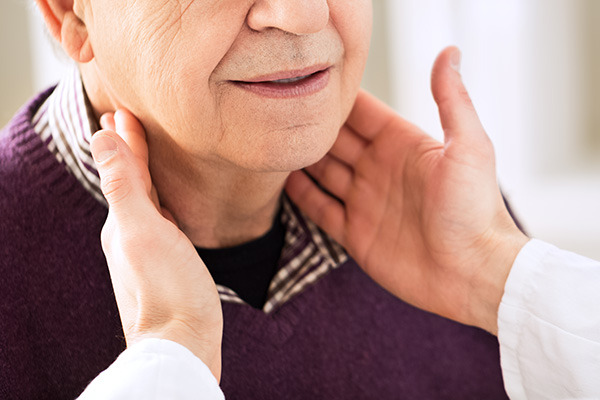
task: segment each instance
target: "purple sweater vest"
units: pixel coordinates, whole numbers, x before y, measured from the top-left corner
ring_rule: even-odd
[[[394,298],[368,278],[353,261],[349,261],[269,315],[246,305],[223,303],[224,325],[222,387],[228,399],[506,399],[500,370],[498,344],[494,337],[480,330],[460,325],[416,309]],[[100,231],[107,213],[53,157],[32,129],[32,116],[50,92],[40,95],[20,111],[0,136],[0,399],[74,399],[96,375],[111,364],[124,348],[123,335],[106,264],[100,245]]]

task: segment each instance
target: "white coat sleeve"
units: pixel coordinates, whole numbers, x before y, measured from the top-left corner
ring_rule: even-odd
[[[538,240],[532,240],[520,252],[510,273],[499,310],[498,323],[498,338],[500,343],[501,361],[506,390],[511,399],[600,399],[600,263],[560,249]]]
[[[145,339],[124,351],[112,365],[94,379],[80,396],[78,400],[93,400],[108,399],[113,400],[162,399],[185,400],[189,399],[204,400],[223,400],[224,396],[215,378],[205,364],[190,351],[182,345],[168,340],[156,339]]]

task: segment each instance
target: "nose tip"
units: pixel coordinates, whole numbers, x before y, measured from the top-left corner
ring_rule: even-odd
[[[327,0],[257,0],[249,12],[247,19],[249,27],[256,31],[260,31],[270,28],[274,28],[297,35],[313,34],[319,32],[325,28],[329,21],[329,8]]]

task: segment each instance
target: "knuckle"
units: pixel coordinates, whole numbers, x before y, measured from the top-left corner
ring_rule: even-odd
[[[128,198],[131,192],[131,184],[130,180],[125,177],[118,174],[108,174],[101,178],[101,189],[106,199],[110,205],[114,205],[119,203]]]

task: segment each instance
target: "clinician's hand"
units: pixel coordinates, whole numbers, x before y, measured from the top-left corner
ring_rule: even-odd
[[[338,200],[323,191],[302,172],[292,173],[285,188],[293,201],[336,240],[345,247],[361,267],[377,282],[395,295],[418,307],[464,323],[481,327],[493,333],[497,333],[497,312],[507,277],[516,256],[528,240],[516,226],[505,207],[497,183],[493,147],[480,122],[459,74],[460,52],[455,48],[448,48],[437,58],[432,75],[432,88],[445,134],[445,143],[439,143],[405,120],[384,104],[364,92],[359,94],[352,112],[330,153],[323,160],[305,170]]]
[[[170,213],[161,208],[148,169],[148,152],[144,130],[139,122],[128,111],[120,110],[113,115],[107,114],[101,120],[102,127],[109,129],[95,133],[90,146],[100,174],[102,190],[109,204],[109,214],[102,232],[102,244],[107,260],[124,331],[128,346],[145,338],[159,338],[172,340],[186,346],[207,365],[219,381],[221,370],[221,346],[223,321],[220,301],[214,281],[189,240],[178,228]]]

